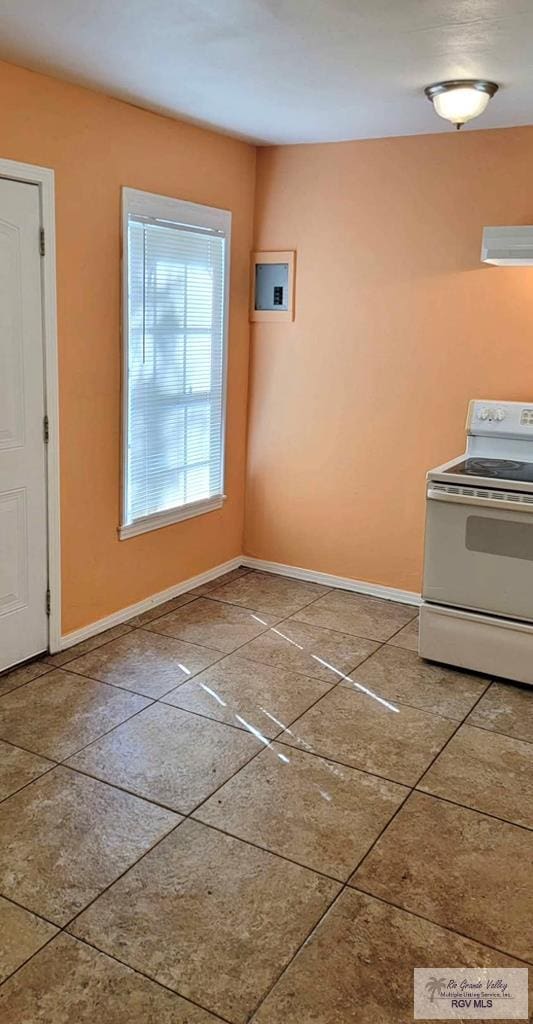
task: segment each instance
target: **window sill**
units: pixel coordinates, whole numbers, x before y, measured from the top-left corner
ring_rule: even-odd
[[[118,526],[119,540],[125,540],[143,533],[157,530],[184,520],[202,515],[222,507],[226,499],[225,494],[209,499],[141,518],[129,524]]]

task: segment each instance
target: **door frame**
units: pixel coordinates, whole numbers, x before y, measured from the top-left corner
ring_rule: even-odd
[[[41,285],[44,369],[44,400],[45,414],[48,418],[49,438],[45,448],[45,460],[47,519],[47,564],[48,586],[50,593],[50,609],[48,621],[48,645],[51,652],[59,651],[61,644],[61,563],[60,540],[60,480],[59,457],[59,392],[57,326],[56,274],[55,205],[55,186],[53,169],[0,158],[0,177],[24,183],[36,184],[39,188],[40,202],[41,226],[44,231],[45,251],[41,258]]]

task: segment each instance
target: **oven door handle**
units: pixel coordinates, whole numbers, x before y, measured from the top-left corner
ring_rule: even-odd
[[[523,513],[533,514],[533,501],[521,498],[503,496],[496,498],[489,496],[470,495],[443,490],[439,490],[430,486],[427,491],[428,500],[462,504],[490,509],[501,509]]]

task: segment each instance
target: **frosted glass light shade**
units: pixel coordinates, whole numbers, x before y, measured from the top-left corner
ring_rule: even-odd
[[[455,124],[467,122],[483,113],[487,106],[490,98],[488,94],[471,87],[465,87],[455,89],[436,95],[433,100],[436,113],[441,117],[446,119]]]
[[[459,127],[463,124],[477,117],[485,111],[490,98],[494,95],[498,88],[497,84],[483,80],[452,80],[428,86],[425,91],[427,97],[431,100],[438,115]]]

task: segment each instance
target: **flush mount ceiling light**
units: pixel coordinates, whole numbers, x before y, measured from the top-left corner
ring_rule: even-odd
[[[490,98],[498,91],[498,85],[490,81],[478,79],[470,80],[451,80],[432,84],[424,89],[427,98],[433,103],[436,112],[439,116],[452,122],[459,129],[467,122],[483,113],[487,106]]]

